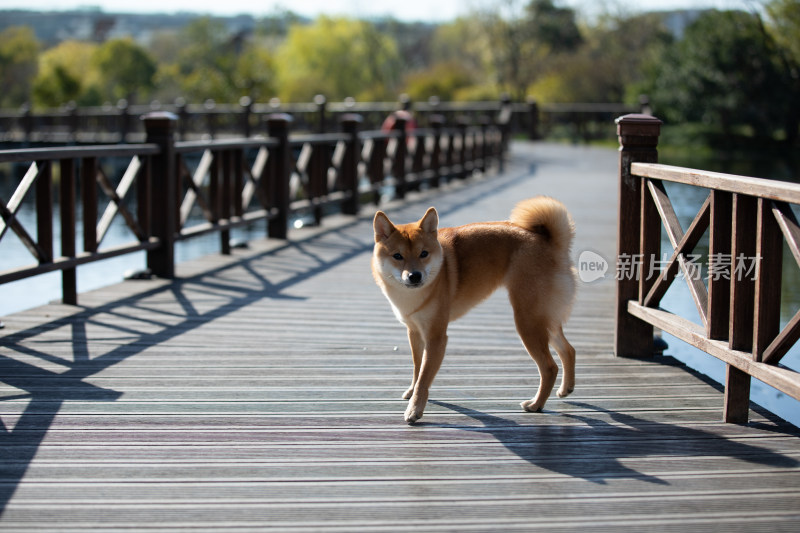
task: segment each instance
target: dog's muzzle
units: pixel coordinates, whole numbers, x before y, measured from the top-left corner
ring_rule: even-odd
[[[413,271],[407,274],[405,281],[406,285],[411,286],[418,286],[422,283],[423,277],[422,273],[418,271]]]

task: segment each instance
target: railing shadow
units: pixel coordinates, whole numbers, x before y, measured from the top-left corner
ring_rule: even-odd
[[[359,255],[367,256],[373,247],[371,218],[361,217],[260,253],[253,253],[219,268],[142,290],[134,295],[96,307],[75,306],[75,313],[0,337],[0,381],[12,388],[0,401],[29,401],[11,428],[0,421],[0,516],[17,489],[64,403],[70,401],[112,402],[120,398],[121,392],[98,387],[88,381],[91,377],[152,347],[166,342],[263,299],[285,300],[300,298],[290,293],[291,288]],[[411,198],[395,209],[423,212],[421,206],[434,201],[442,214],[465,208],[530,176],[526,168],[517,173],[477,181],[460,194],[449,196],[446,192]],[[227,275],[233,269],[245,269],[251,280],[245,285]],[[88,327],[102,329],[93,337]]]
[[[535,466],[561,474],[603,485],[611,479],[628,478],[661,485],[669,485],[668,481],[636,470],[625,464],[625,460],[638,457],[723,455],[731,458],[773,467],[796,468],[800,463],[795,459],[762,447],[735,441],[698,429],[640,419],[631,415],[612,411],[588,403],[567,401],[571,405],[610,417],[616,424],[609,423],[598,416],[565,413],[561,415],[584,423],[580,426],[523,425],[508,419],[448,402],[429,400],[430,403],[464,415],[483,424],[479,426],[452,424],[429,424],[436,427],[445,427],[489,434],[515,455]],[[586,462],[587,448],[591,448],[591,461]]]
[[[77,313],[4,336],[0,356],[0,380],[20,392],[0,397],[0,401],[29,401],[12,428],[0,423],[0,511],[5,508],[37,452],[56,416],[66,401],[113,402],[121,396],[120,392],[95,386],[87,381],[93,375],[167,341],[266,298],[278,300],[300,298],[288,292],[290,288],[327,270],[342,261],[371,250],[371,241],[349,238],[336,238],[338,250],[327,250],[324,257],[313,252],[314,245],[334,233],[346,233],[347,227],[318,235],[310,240],[289,243],[274,250],[237,261],[213,271],[175,281],[108,304],[92,308],[80,307]],[[283,255],[298,256],[303,255],[307,261],[285,262],[276,282],[264,274],[260,262],[268,263]],[[252,280],[246,286],[225,275],[234,268],[244,269]],[[104,349],[103,343],[111,349],[97,355]],[[95,334],[88,333],[87,328],[94,328]]]

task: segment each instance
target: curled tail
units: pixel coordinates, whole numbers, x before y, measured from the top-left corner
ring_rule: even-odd
[[[564,205],[557,200],[546,196],[537,196],[518,203],[512,211],[510,221],[514,224],[534,232],[546,235],[553,245],[568,255],[574,234],[574,221]]]

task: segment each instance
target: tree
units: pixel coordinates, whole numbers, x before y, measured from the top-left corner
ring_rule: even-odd
[[[418,71],[409,75],[405,82],[405,92],[414,100],[426,100],[432,96],[437,96],[441,101],[456,100],[459,91],[471,86],[474,81],[470,72],[459,63],[438,63],[426,69]]]
[[[516,0],[505,0],[498,11],[485,15],[485,27],[490,41],[499,82],[518,100],[524,100],[528,88],[560,55],[574,51],[581,43],[583,39],[577,24],[574,10],[557,6],[552,0],[532,0],[521,10]]]
[[[34,104],[45,107],[56,107],[73,101],[80,105],[98,105],[102,103],[98,90],[99,76],[93,65],[92,59],[97,48],[96,44],[69,40],[64,41],[57,46],[46,51],[40,55],[38,72],[33,84]]]
[[[157,68],[155,62],[147,52],[129,38],[111,40],[101,45],[96,51],[93,57],[94,66],[101,72],[101,81],[102,93],[105,98],[115,101],[123,98],[132,103],[140,93],[146,95],[154,88],[154,78]]]
[[[9,27],[0,33],[0,80],[3,90],[0,94],[0,107],[17,107],[30,100],[33,80],[37,71],[37,58],[40,46],[31,27]]]
[[[783,71],[779,68],[774,40],[762,31],[758,16],[743,11],[710,11],[700,17],[687,28],[682,39],[669,48],[653,73],[651,96],[657,112],[671,122],[700,122],[717,126],[726,136],[731,136],[738,127],[747,126],[758,136],[769,137],[781,126],[784,111],[795,97]]]
[[[672,42],[671,34],[667,30],[660,15],[651,13],[629,17],[603,16],[594,27],[585,30],[582,44],[573,52],[559,56],[558,62],[547,70],[530,89],[530,94],[538,100],[548,102],[636,102],[643,90],[643,73],[658,57],[663,48]]]
[[[241,35],[231,35],[222,20],[206,17],[201,17],[191,22],[181,33],[178,40],[180,48],[177,57],[177,72],[181,95],[188,101],[204,101],[210,98],[221,102],[236,101],[240,95],[235,83],[235,71],[238,52],[237,47],[243,40]]]
[[[267,101],[276,94],[274,61],[272,52],[265,47],[252,44],[238,57],[234,72],[234,83],[244,96],[248,96],[254,101]]]
[[[765,29],[772,37],[778,47],[779,64],[790,86],[790,93],[795,95],[800,94],[800,0],[773,0],[766,7],[769,23],[769,27]],[[784,121],[787,143],[791,145],[795,143],[800,135],[800,101],[796,98],[791,98],[785,110]]]
[[[387,37],[382,35],[368,22],[344,18],[334,18],[323,16],[308,26],[295,25],[290,28],[287,38],[277,52],[275,65],[280,98],[285,101],[309,101],[317,94],[323,94],[330,99],[342,99],[348,97],[367,100],[396,98],[401,63],[395,43]]]
[[[471,16],[460,18],[451,23],[442,24],[437,27],[431,42],[431,64],[449,63],[453,64],[458,63],[466,70],[470,72],[474,79],[496,83],[497,79],[492,69],[493,62],[488,35],[483,30],[481,17],[477,16]]]

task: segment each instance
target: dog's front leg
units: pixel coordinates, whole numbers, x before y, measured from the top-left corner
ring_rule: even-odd
[[[411,398],[414,392],[415,386],[417,382],[422,363],[425,346],[425,342],[420,332],[410,327],[408,329],[408,336],[410,347],[412,352],[413,368],[412,381],[410,386],[403,395],[402,398],[407,400]]]
[[[425,343],[425,348],[419,373],[415,383],[413,393],[409,401],[405,414],[405,421],[409,424],[413,424],[421,418],[428,399],[429,389],[442,363],[444,357],[447,340],[447,334],[443,331],[427,339]]]

